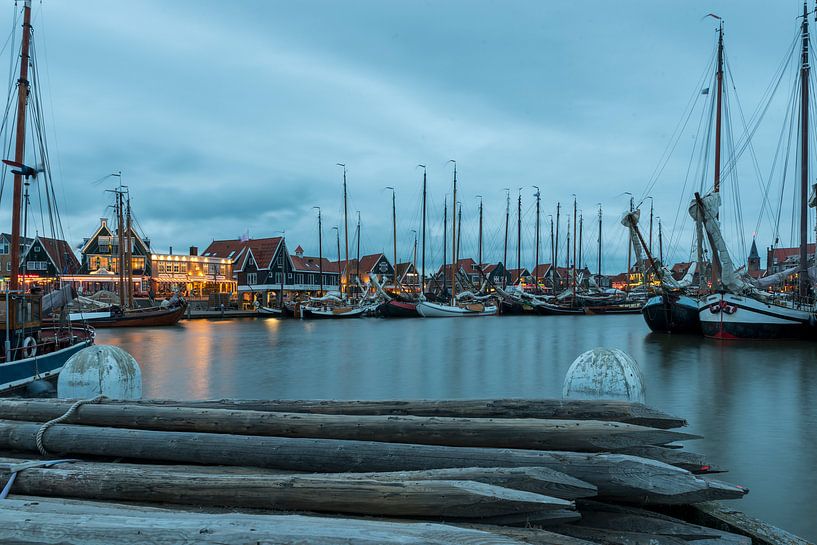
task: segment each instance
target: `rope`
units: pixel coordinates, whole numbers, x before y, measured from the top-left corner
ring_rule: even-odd
[[[103,394],[91,399],[79,400],[72,405],[62,416],[51,420],[43,424],[38,431],[36,435],[36,445],[40,453],[44,456],[48,456],[49,454],[45,448],[43,442],[44,435],[47,430],[54,425],[58,424],[68,419],[84,404],[99,403],[106,398]]]
[[[0,500],[5,500],[9,494],[19,472],[31,468],[50,468],[57,464],[78,462],[80,460],[70,459],[62,459],[60,460],[32,461],[14,464],[0,464],[0,469],[6,470],[10,472],[9,480],[0,492]]]

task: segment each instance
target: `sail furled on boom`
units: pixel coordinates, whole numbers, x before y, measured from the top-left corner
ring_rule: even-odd
[[[671,289],[679,289],[683,287],[679,282],[674,279],[671,272],[664,265],[653,260],[654,266],[650,266],[643,254],[647,253],[647,249],[643,247],[643,241],[638,232],[638,223],[640,216],[640,210],[636,209],[625,213],[621,221],[622,225],[628,228],[638,267],[642,271],[646,271],[653,268],[657,276],[664,287]]]
[[[713,248],[720,260],[721,266],[721,281],[726,289],[735,293],[747,293],[753,291],[752,286],[741,278],[736,271],[734,264],[724,241],[717,216],[720,205],[720,194],[713,192],[693,200],[689,208],[689,214],[693,219],[702,223],[711,241]]]

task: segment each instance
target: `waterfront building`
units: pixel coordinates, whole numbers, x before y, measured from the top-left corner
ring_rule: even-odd
[[[0,269],[2,281],[1,286],[4,291],[10,277],[11,269],[11,261],[10,257],[11,243],[11,235],[3,232],[0,236]],[[23,255],[27,247],[34,239],[21,237],[20,250],[20,255]]]
[[[799,247],[785,248],[777,248],[769,247],[767,250],[767,258],[766,275],[777,273],[796,266],[799,264]],[[808,243],[807,248],[808,260],[813,262],[815,251],[815,243]]]
[[[309,295],[320,295],[321,284],[320,280],[321,268],[323,276],[323,292],[338,291],[339,277],[337,263],[331,262],[324,256],[322,260],[317,257],[304,255],[304,249],[299,245],[296,249],[294,255],[290,255],[294,275],[293,282],[285,285],[283,289],[297,292],[294,296]]]
[[[383,252],[361,256],[359,264],[356,258],[349,259],[346,269],[349,273],[344,275],[348,278],[351,285],[355,286],[354,278],[357,278],[363,286],[370,281],[372,275],[376,275],[378,282],[382,285],[389,283],[393,283],[395,270]],[[341,271],[344,265],[344,260],[339,263]]]
[[[415,268],[413,263],[409,262],[405,263],[399,263],[396,265],[397,277],[402,290],[402,291],[415,292],[419,292],[420,286],[420,276]]]
[[[26,284],[37,284],[42,286],[55,284],[62,278],[78,273],[80,269],[80,264],[69,244],[64,240],[42,237],[37,235],[26,247],[21,257],[20,270],[21,277]]]
[[[192,246],[187,255],[172,254],[172,250],[167,253],[151,253],[150,265],[154,275],[151,278],[151,288],[156,297],[168,297],[173,291],[178,290],[190,298],[202,298],[209,297],[214,294],[226,294],[231,295],[236,293],[236,281],[233,277],[232,263],[229,259],[212,256],[198,255],[198,247]]]

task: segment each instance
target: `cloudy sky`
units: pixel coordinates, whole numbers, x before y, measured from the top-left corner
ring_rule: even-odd
[[[442,201],[451,201],[451,158],[458,161],[463,230],[462,255],[476,254],[478,194],[485,200],[485,261],[502,259],[506,187],[511,189],[511,265],[515,264],[517,194],[522,194],[522,264],[533,265],[534,184],[542,191],[542,262],[550,261],[549,215],[563,204],[560,255],[564,255],[566,215],[575,194],[584,216],[583,259],[595,269],[598,203],[604,210],[604,270],[613,273],[625,268],[626,236],[618,222],[632,192],[638,203],[649,193],[662,220],[668,260],[689,259],[692,230],[684,210],[693,190],[711,182],[712,156],[701,158],[703,108],[712,95],[700,95],[710,83],[717,22],[703,17],[712,11],[725,19],[733,147],[738,147],[750,119],[795,38],[802,4],[799,0],[680,2],[405,1],[166,1],[36,0],[34,22],[53,169],[66,237],[75,247],[109,211],[111,180],[96,181],[119,169],[131,192],[138,222],[156,250],[202,248],[213,239],[274,236],[285,229],[289,245],[317,254],[316,205],[323,210],[326,254],[336,254],[332,226],[342,225],[341,163],[348,165],[350,232],[360,211],[363,252],[391,251],[391,193],[385,186],[397,188],[399,259],[411,256],[414,230],[420,231],[421,162],[429,167],[429,261],[442,260]],[[772,242],[775,218],[762,210],[781,210],[780,241],[790,243],[791,198],[773,172],[774,160],[793,81],[790,69],[735,173],[724,181],[724,226],[739,261],[756,231],[761,249]],[[9,36],[15,12],[9,4],[0,21]],[[774,177],[768,206],[762,206],[762,184]],[[2,202],[3,225],[8,225],[8,192]],[[650,200],[645,200],[642,221],[648,221]],[[740,194],[740,215],[733,201]]]

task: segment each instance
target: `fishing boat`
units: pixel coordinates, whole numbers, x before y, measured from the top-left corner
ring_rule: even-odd
[[[386,317],[399,318],[417,317],[421,316],[417,309],[418,302],[396,300],[396,298],[381,304],[378,308],[378,313],[382,316]]]
[[[817,317],[815,313],[814,288],[811,283],[814,267],[809,267],[808,243],[809,183],[809,151],[810,69],[808,7],[804,1],[801,25],[801,55],[793,59],[799,67],[799,100],[793,100],[790,106],[793,115],[799,116],[800,149],[797,159],[800,164],[800,181],[797,201],[799,216],[792,219],[799,220],[799,263],[791,272],[798,274],[797,294],[777,294],[766,291],[763,285],[739,274],[735,268],[721,232],[718,211],[720,207],[720,196],[717,190],[703,197],[697,192],[688,212],[705,227],[715,254],[720,260],[720,289],[700,301],[698,310],[704,335],[715,339],[781,339],[786,338],[817,339]]]
[[[659,333],[701,333],[701,327],[698,308],[699,304],[697,300],[680,292],[666,291],[650,298],[642,308],[641,312],[649,328],[653,331]]]
[[[39,97],[37,71],[32,69],[30,81],[29,69],[33,62],[30,56],[31,39],[33,34],[31,23],[31,0],[23,0],[22,5],[22,37],[20,47],[20,70],[16,93],[17,125],[14,160],[4,160],[5,165],[12,167],[13,181],[13,193],[10,259],[9,283],[7,289],[0,293],[0,326],[2,333],[3,348],[0,357],[0,393],[7,393],[37,380],[57,375],[70,357],[94,342],[94,328],[62,323],[49,327],[43,327],[42,315],[64,305],[71,299],[70,287],[66,286],[44,296],[40,289],[26,290],[19,271],[22,234],[25,229],[23,218],[28,195],[27,189],[33,178],[49,187],[48,191],[53,195],[52,180],[47,168],[37,169],[25,165],[27,100],[30,92]],[[34,143],[39,146],[37,152],[42,159],[48,156],[42,138],[35,138]],[[23,192],[24,184],[26,188],[25,199]]]
[[[260,304],[258,301],[254,304],[257,314],[264,316],[284,316],[283,308],[268,307]]]
[[[303,306],[301,309],[301,318],[306,319],[335,319],[360,318],[373,310],[371,308],[362,306],[326,306],[322,307],[316,306]]]

